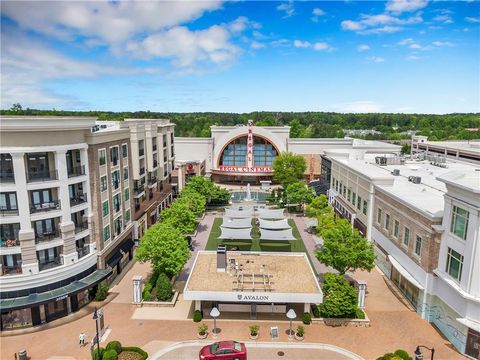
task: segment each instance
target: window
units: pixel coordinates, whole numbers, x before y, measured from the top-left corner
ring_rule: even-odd
[[[122,229],[122,216],[120,216],[114,220],[114,228],[115,236],[117,236],[121,233]]]
[[[415,248],[415,253],[417,256],[421,256],[422,240],[422,238],[421,237],[417,235],[416,237]]]
[[[450,231],[461,239],[466,240],[469,217],[469,212],[463,209],[456,206],[453,206],[451,225]]]
[[[4,193],[0,193],[0,211],[15,211],[18,209],[17,206],[16,192],[6,192]]]
[[[384,226],[385,230],[389,230],[390,216],[389,214],[385,214],[385,222]]]
[[[352,203],[354,207],[356,204],[356,194],[357,193],[353,192],[352,197]]]
[[[118,146],[112,146],[114,147],[110,147],[110,154],[112,166],[114,166],[118,165],[118,161],[119,153],[118,155],[119,150]]]
[[[131,222],[130,221],[130,209],[128,209],[127,211],[126,209],[125,216],[125,223]]]
[[[351,189],[348,189],[347,192],[347,199],[350,203],[351,199]]]
[[[103,229],[103,238],[104,242],[108,242],[110,239],[110,229],[109,225],[106,225]]]
[[[113,197],[113,208],[115,213],[120,211],[121,206],[120,205],[121,200],[120,195],[121,194],[118,194]]]
[[[100,191],[103,192],[107,190],[107,176],[105,175],[106,176],[101,176],[100,179]]]
[[[382,211],[379,207],[379,209],[377,209],[377,223],[380,224],[381,224],[382,220]]]
[[[357,209],[360,210],[361,210],[362,200],[363,199],[359,196],[358,195],[357,204]]]
[[[108,200],[102,203],[102,213],[103,217],[107,216],[109,213],[109,205]]]
[[[127,144],[122,144],[122,156],[123,158],[127,158],[128,156],[128,149]]]
[[[393,236],[396,238],[398,238],[399,230],[399,222],[400,221],[396,220],[394,222],[394,227]]]
[[[126,168],[123,168],[123,178],[124,182],[126,180],[128,180],[128,167],[124,167]]]
[[[346,195],[346,185],[344,185],[343,188],[343,196],[345,199]]]
[[[409,228],[408,227],[404,227],[403,242],[405,246],[408,246],[409,244],[410,236],[409,232]]]
[[[463,258],[464,258],[461,254],[450,248],[448,248],[447,262],[446,267],[446,271],[450,276],[459,281],[461,281],[461,278],[463,266]]]
[[[128,201],[129,199],[129,188],[125,188],[124,191],[124,201]]]
[[[367,213],[367,201],[365,200],[363,200],[363,214],[366,215]]]
[[[112,172],[112,186],[114,190],[118,189],[120,185],[120,175],[119,170],[117,170]]]
[[[101,149],[98,151],[99,165],[102,166],[106,164],[106,151],[105,149]]]
[[[338,180],[335,180],[335,189],[338,193],[339,188],[339,184]]]

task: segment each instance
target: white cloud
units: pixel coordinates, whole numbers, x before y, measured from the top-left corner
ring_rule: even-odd
[[[422,59],[422,58],[416,55],[410,55],[406,57],[406,60],[411,61],[419,60]]]
[[[414,49],[420,49],[423,47],[416,43],[413,44],[409,45],[409,48]]]
[[[382,63],[386,60],[382,57],[374,56],[369,57],[365,58],[367,61],[377,63]]]
[[[262,43],[254,40],[254,41],[251,42],[251,47],[254,49],[258,49],[265,48],[265,44]]]
[[[450,42],[446,41],[447,42],[439,41],[435,41],[431,43],[434,44],[432,45],[439,47],[450,47],[454,46],[454,44]]]
[[[360,34],[373,34],[392,33],[397,32],[403,29],[403,27],[393,26],[392,26],[387,25],[382,27],[365,30],[358,32]]]
[[[311,47],[311,43],[307,41],[295,40],[294,39],[293,45],[297,48],[307,48]]]
[[[415,41],[411,38],[407,38],[405,39],[404,39],[398,42],[398,44],[403,46],[408,45],[415,43]]]
[[[403,19],[387,14],[379,14],[373,15],[365,14],[361,14],[360,20],[356,21],[350,20],[345,20],[341,22],[342,29],[346,30],[355,31],[360,34],[370,34],[393,33],[402,30],[401,25],[417,24],[423,22],[423,17],[419,14]]]
[[[345,20],[341,22],[341,25],[342,29],[347,30],[355,31],[364,29],[365,27],[362,23],[350,20]]]
[[[311,19],[312,21],[317,22],[319,21],[319,17],[320,17],[326,14],[327,13],[323,10],[319,8],[314,8],[312,12],[313,17],[312,15]]]
[[[324,42],[315,42],[313,46],[314,50],[319,51],[324,51],[331,50],[331,48],[328,43]]]
[[[480,17],[465,17],[465,21],[472,23],[480,23]]]
[[[439,15],[434,17],[433,20],[439,22],[446,24],[450,24],[454,22],[451,16],[446,14],[444,15]]]
[[[370,46],[365,44],[361,44],[356,47],[357,51],[362,52],[362,51],[366,51],[370,50]]]
[[[293,0],[289,0],[288,2],[284,2],[277,6],[276,9],[285,13],[284,18],[286,18],[290,17],[294,15],[295,11]]]
[[[353,101],[355,102],[350,102],[339,104],[333,105],[332,110],[333,111],[341,112],[346,113],[371,113],[380,112],[384,109],[382,105],[374,101]]]
[[[246,16],[241,16],[236,19],[228,24],[227,25],[228,29],[233,33],[239,33],[244,31],[248,28],[258,29],[262,28],[260,23],[249,20]]]
[[[391,0],[386,4],[385,9],[388,11],[395,13],[411,12],[416,11],[425,7],[429,4],[427,0]]]

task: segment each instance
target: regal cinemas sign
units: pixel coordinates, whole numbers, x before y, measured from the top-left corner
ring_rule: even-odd
[[[273,171],[271,167],[267,167],[245,166],[228,166],[220,165],[218,169],[218,170],[223,172],[242,173],[272,173]]]

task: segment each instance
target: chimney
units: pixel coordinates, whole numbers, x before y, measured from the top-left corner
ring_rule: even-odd
[[[222,245],[221,245],[217,247],[217,272],[226,272],[227,259],[226,250],[226,246]]]

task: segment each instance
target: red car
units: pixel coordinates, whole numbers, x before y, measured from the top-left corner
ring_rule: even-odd
[[[199,360],[247,360],[247,351],[244,343],[233,341],[220,341],[206,346],[201,349],[199,353]]]

